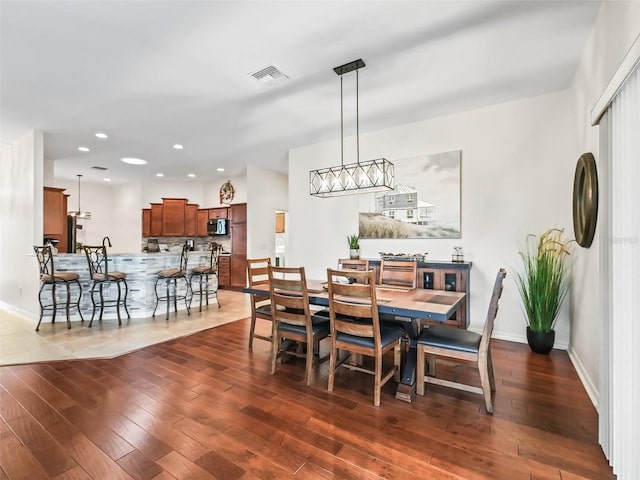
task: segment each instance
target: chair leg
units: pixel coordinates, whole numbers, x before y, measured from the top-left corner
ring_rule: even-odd
[[[252,312],[250,328],[249,337],[249,348],[251,351],[254,337],[256,322],[256,317],[255,312]]]
[[[421,396],[424,396],[425,390],[425,358],[424,347],[420,344],[418,344],[417,349],[416,375],[416,393]]]
[[[436,376],[436,371],[437,359],[436,355],[430,354],[428,354],[427,357],[427,374],[431,376]]]
[[[66,290],[66,307],[65,312],[66,310],[66,316],[67,328],[70,329],[71,325],[69,313],[70,307],[70,298],[71,294],[70,287],[70,282],[66,281],[68,282],[65,282]]]
[[[399,344],[395,346],[393,351],[394,353],[394,365],[396,369],[394,376],[394,381],[399,383],[401,379],[401,360],[403,343],[399,343]]]
[[[275,373],[276,364],[279,348],[280,350],[280,338],[277,332],[277,328],[275,326],[276,322],[274,322],[273,335],[273,339],[271,347],[271,368],[270,373],[273,374]]]
[[[44,283],[42,283],[38,294],[38,299],[40,306],[40,314],[38,323],[36,327],[35,331],[39,331],[39,328],[43,317],[44,311],[44,306],[42,302],[42,292],[44,288],[47,285]]]
[[[314,342],[312,338],[311,341],[306,343],[306,384],[308,387],[311,383],[311,380],[314,362]]]
[[[199,309],[200,313],[202,311],[203,291],[203,281],[204,275],[199,275]],[[208,290],[205,290],[206,299],[206,303],[208,306]]]
[[[381,387],[382,365],[382,354],[378,352],[375,356],[375,372],[374,377],[375,375],[374,386],[374,406],[380,406],[381,394]]]
[[[94,296],[96,283],[94,282],[92,285],[90,293],[93,307],[91,319],[89,325],[89,329],[90,327],[91,329],[94,318],[96,311],[96,305],[95,298]]]
[[[219,300],[218,289],[218,278],[217,273],[213,273],[216,277],[216,284],[215,295],[218,306],[218,308],[221,308],[221,305]]]
[[[490,347],[487,352],[487,356],[488,372],[491,390],[491,391],[496,392],[494,373],[493,365],[492,361],[492,357]]]
[[[103,292],[104,284],[102,281],[99,286],[100,304],[100,308],[99,321],[101,322],[103,317],[104,309],[104,296]]]
[[[486,409],[488,413],[493,413],[493,408],[491,394],[491,388],[488,370],[488,359],[486,355],[480,355],[478,359],[478,369],[480,374],[480,378],[484,399],[485,399]]]
[[[169,319],[170,303],[171,299],[170,298],[170,290],[171,278],[167,278],[166,281],[166,316],[165,320],[169,321],[167,320]]]
[[[334,384],[335,371],[337,359],[338,351],[336,347],[335,339],[332,336],[331,343],[331,347],[329,363],[328,389],[329,392],[333,392]]]
[[[52,283],[52,294],[53,308],[52,319],[52,323],[55,323],[55,319],[57,311],[57,307],[56,288],[56,282]]]
[[[190,302],[187,301],[190,292],[192,297],[193,295],[191,288],[186,276],[182,277],[185,281],[185,306],[187,310],[187,314],[190,315]],[[177,280],[176,282],[176,299],[177,297]],[[200,296],[200,303],[202,300],[202,296]],[[177,311],[177,302],[176,304],[176,313]]]

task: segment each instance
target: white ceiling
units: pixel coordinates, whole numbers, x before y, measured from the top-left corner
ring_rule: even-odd
[[[45,157],[55,161],[55,176],[70,179],[81,173],[86,181],[101,181],[106,175],[116,183],[131,181],[188,181],[186,173],[196,173],[195,182],[243,175],[247,164],[285,172],[289,148],[340,138],[340,81],[332,68],[362,57],[367,66],[360,71],[360,133],[567,88],[600,6],[600,1],[304,1],[294,2],[256,1],[1,1],[1,114],[2,142],[10,142],[27,129],[45,132]],[[345,136],[355,132],[355,73],[345,75]],[[248,74],[273,63],[291,78],[263,86]],[[135,167],[120,162],[125,155],[147,159],[148,165]],[[110,138],[101,141],[93,136],[96,131],[106,132]],[[92,171],[91,166],[108,167],[108,172]],[[185,145],[181,152],[171,148],[175,142]],[[78,145],[90,147],[88,154],[77,151]],[[164,172],[164,180],[155,178],[155,172]]]

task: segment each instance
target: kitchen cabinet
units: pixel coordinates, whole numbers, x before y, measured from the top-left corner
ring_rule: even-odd
[[[163,203],[151,203],[150,214],[150,227],[149,236],[163,236]]]
[[[209,209],[199,209],[197,212],[197,236],[207,236],[207,223],[209,219]]]
[[[63,194],[65,189],[50,187],[44,187],[43,192],[43,237],[58,240],[56,247],[59,252],[67,252],[67,201],[68,195]]]
[[[275,215],[275,233],[285,233],[285,216],[284,212],[277,212]]]
[[[143,237],[147,237],[151,235],[151,209],[142,209],[142,233]]]
[[[228,210],[230,210],[226,207],[221,207],[223,208],[215,208],[209,209],[209,219],[229,218]]]
[[[230,278],[230,263],[231,259],[229,255],[222,255],[218,257],[218,282],[220,287],[230,286],[231,283]]]
[[[198,235],[197,223],[198,215],[198,204],[186,204],[185,210],[184,229],[184,235],[189,237]]]
[[[185,230],[185,218],[187,199],[181,198],[163,198],[162,219],[162,236],[184,236]]]
[[[231,230],[231,257],[230,262],[231,286],[238,287],[246,287],[246,264],[247,242],[246,205],[246,203],[230,205],[229,209]]]

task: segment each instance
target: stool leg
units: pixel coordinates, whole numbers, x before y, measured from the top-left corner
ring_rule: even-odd
[[[57,311],[57,307],[56,290],[56,285],[55,281],[52,285],[52,294],[53,306],[53,310],[52,323],[55,323],[55,319]]]
[[[116,309],[119,327],[120,326],[122,325],[120,311],[121,295],[121,291],[120,282],[116,281],[117,288],[118,294],[117,292]]]
[[[155,317],[156,310],[159,303],[159,296],[157,288],[158,284],[160,280],[160,278],[159,276],[156,280],[154,287],[154,289],[156,296],[156,302],[152,316],[153,317]]]
[[[188,302],[187,303],[187,298],[189,294],[190,290],[190,286],[188,282],[187,283],[187,279],[186,275],[182,278],[184,278],[186,291],[185,292],[185,305],[189,316],[190,314],[190,306]],[[176,283],[176,299],[177,297],[177,281]],[[200,294],[200,302],[202,301],[202,297]],[[176,312],[177,310],[177,300],[176,302]]]
[[[93,322],[96,311],[96,307],[95,296],[94,297],[95,292],[95,288],[97,284],[95,281],[92,285],[91,290],[91,297],[93,308],[91,320],[89,326],[90,327],[92,326],[92,322]]]
[[[66,298],[66,314],[67,328],[70,329],[71,327],[70,319],[69,315],[70,305],[70,298],[71,294],[70,287],[70,282],[65,282],[66,288],[67,297]]]
[[[129,313],[127,305],[128,289],[128,285],[125,278],[121,281],[123,282],[125,287],[124,302],[124,307],[127,314],[127,318],[129,319],[131,318]]]
[[[202,309],[202,300],[203,292],[202,287],[203,279],[203,275],[199,275],[199,295],[200,299],[199,304],[199,310],[201,313]],[[208,306],[208,293],[206,290],[205,292],[207,303]]]
[[[170,319],[169,318],[170,302],[170,288],[171,278],[167,278],[166,283],[166,320]]]
[[[103,289],[104,283],[102,282],[101,281],[99,290],[100,298],[100,310],[99,321],[101,322],[103,317],[104,307],[104,300]]]
[[[75,280],[76,285],[77,285],[79,292],[79,293],[76,305],[77,310],[82,322],[84,322],[84,319],[80,308],[80,304],[82,295],[82,287],[79,281]]]
[[[42,296],[41,298],[42,292],[43,290],[46,285],[45,283],[42,283],[40,289],[39,288],[38,298],[40,306],[40,315],[38,323],[36,328],[35,331],[39,331],[39,327],[41,323],[43,317],[44,311],[44,306],[42,302]]]
[[[218,291],[218,278],[217,273],[214,273],[214,274],[216,277],[216,286],[215,293],[217,304],[218,304],[218,308],[221,308],[221,305],[219,300]]]

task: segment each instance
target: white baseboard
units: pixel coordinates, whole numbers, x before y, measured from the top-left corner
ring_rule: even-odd
[[[38,317],[27,311],[16,307],[13,305],[0,301],[0,310],[3,310],[9,313],[21,316],[31,320],[38,321]]]
[[[585,389],[597,412],[599,403],[599,394],[598,390],[589,376],[580,359],[577,355],[573,348],[569,348],[568,353],[569,357]]]

